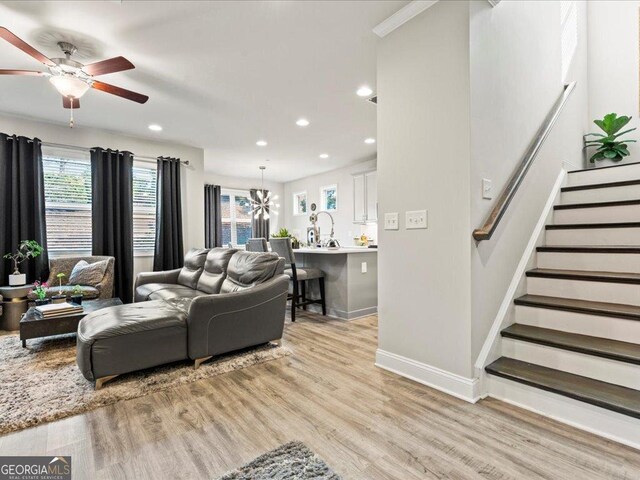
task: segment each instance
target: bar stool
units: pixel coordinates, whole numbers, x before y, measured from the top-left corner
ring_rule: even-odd
[[[281,257],[285,259],[285,263],[290,265],[290,268],[286,268],[284,273],[288,275],[293,283],[293,293],[287,297],[291,300],[291,321],[295,322],[295,312],[296,308],[302,308],[306,310],[307,305],[313,304],[317,304],[321,305],[322,311],[322,315],[326,315],[324,272],[316,268],[297,268],[295,262],[295,258],[290,237],[285,238],[272,238],[270,242],[272,251],[277,253]],[[307,281],[316,279],[319,281],[320,299],[306,299],[306,293]]]
[[[245,247],[246,251],[257,252],[268,252],[268,244],[266,238],[248,238],[247,242]]]

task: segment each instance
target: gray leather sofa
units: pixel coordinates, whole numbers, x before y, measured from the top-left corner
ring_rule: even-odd
[[[256,253],[217,248],[209,250],[191,250],[185,258],[185,266],[181,269],[140,274],[136,280],[134,304],[106,308],[88,315],[80,323],[78,329],[77,363],[84,376],[89,380],[96,381],[97,390],[107,381],[121,374],[180,360],[193,359],[196,367],[213,356],[278,340],[282,337],[289,278],[283,274],[285,262],[274,253]]]

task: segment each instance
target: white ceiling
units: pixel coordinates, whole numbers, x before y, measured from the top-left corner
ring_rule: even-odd
[[[287,181],[374,157],[377,145],[364,145],[364,138],[376,136],[375,107],[354,94],[357,88],[366,83],[375,90],[376,40],[372,28],[408,3],[404,1],[303,1],[158,2],[126,0],[95,2],[3,2],[0,6],[0,23],[51,58],[61,56],[55,42],[60,39],[72,40],[80,48],[78,60],[85,64],[122,54],[136,65],[135,70],[103,76],[101,80],[151,96],[147,104],[141,105],[91,89],[81,100],[81,108],[76,114],[76,124],[205,148],[205,169],[225,175],[258,177],[258,166],[268,160],[268,180]],[[67,124],[69,115],[52,86],[43,77],[0,77],[0,111]],[[6,42],[0,41],[0,68],[39,69],[39,63]],[[165,127],[162,133],[151,133],[146,126],[155,122]],[[294,123],[300,117],[308,118],[312,125],[302,129]],[[254,143],[264,138],[270,145],[260,148]],[[330,153],[329,160],[318,159],[320,153]]]

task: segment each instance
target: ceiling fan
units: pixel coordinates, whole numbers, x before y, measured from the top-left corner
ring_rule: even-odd
[[[121,56],[85,65],[70,58],[78,50],[75,46],[67,42],[57,42],[65,56],[64,58],[48,58],[4,27],[0,27],[0,37],[26,53],[48,67],[48,72],[25,70],[14,70],[0,69],[0,75],[23,75],[48,77],[50,81],[63,98],[63,108],[76,109],[80,107],[79,99],[91,88],[115,95],[142,104],[148,100],[148,96],[96,80],[97,76],[133,69],[135,66],[125,58]]]

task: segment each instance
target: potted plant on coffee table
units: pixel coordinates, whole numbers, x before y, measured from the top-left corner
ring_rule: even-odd
[[[33,288],[28,294],[33,294],[37,297],[35,301],[36,306],[40,306],[45,305],[51,303],[51,299],[47,298],[47,287],[48,287],[47,283],[43,283],[36,281]]]
[[[83,295],[83,291],[80,285],[75,285],[72,290],[72,294],[70,298],[71,302],[72,302],[78,305],[82,305]]]
[[[20,264],[29,259],[38,257],[44,250],[42,246],[34,240],[24,240],[20,242],[15,253],[6,253],[3,258],[13,261],[14,267],[14,273],[9,275],[9,286],[19,286],[26,285],[26,274],[21,273],[19,269]]]
[[[54,304],[57,303],[62,303],[66,301],[66,296],[63,292],[62,287],[62,280],[67,276],[63,273],[58,273],[56,276],[59,282],[59,289],[58,294],[51,297]]]

